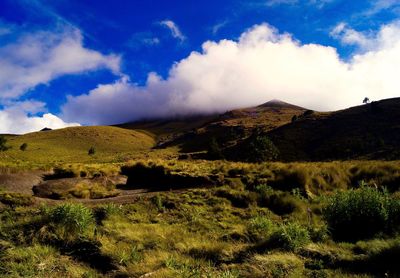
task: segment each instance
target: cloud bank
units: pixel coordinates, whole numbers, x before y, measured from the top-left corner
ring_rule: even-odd
[[[98,52],[84,47],[83,38],[79,30],[71,28],[65,28],[57,32],[42,31],[30,33],[18,33],[13,39],[9,40],[0,47],[0,105],[5,106],[0,112],[0,133],[22,133],[39,130],[45,127],[58,128],[75,125],[64,121],[55,115],[47,113],[37,117],[37,113],[47,112],[43,103],[34,102],[10,103],[18,99],[40,84],[46,84],[58,77],[68,74],[78,74],[103,68],[108,69],[118,75],[120,70],[120,57],[116,55],[104,55]],[[27,103],[35,104],[35,111],[27,110]],[[3,35],[9,34],[1,30]]]
[[[280,33],[273,27],[267,24],[262,24],[253,27],[242,34],[238,40],[222,40],[218,42],[208,41],[204,43],[201,52],[193,52],[186,58],[176,63],[170,70],[168,77],[164,79],[154,73],[150,73],[146,85],[141,87],[124,77],[114,83],[101,85],[87,93],[75,97],[69,96],[67,102],[62,108],[62,119],[69,121],[75,121],[85,124],[112,124],[147,118],[203,113],[222,112],[230,109],[258,105],[272,99],[279,99],[312,109],[323,111],[339,109],[360,104],[366,95],[372,100],[399,96],[400,80],[397,75],[400,70],[400,37],[386,42],[386,34],[399,33],[400,29],[397,24],[384,26],[378,33],[371,37],[364,35],[362,43],[368,46],[364,52],[360,51],[348,61],[341,60],[335,48],[316,44],[302,44],[287,33]],[[342,30],[336,30],[338,34],[346,30],[344,25]]]
[[[45,107],[45,103],[36,101],[25,101],[23,102],[18,102],[8,105],[2,110],[0,110],[0,133],[21,134],[40,130],[46,127],[54,129],[66,127],[71,126],[76,126],[80,123],[66,123],[58,117],[50,113],[45,113],[40,116],[32,116],[40,112],[46,111]]]

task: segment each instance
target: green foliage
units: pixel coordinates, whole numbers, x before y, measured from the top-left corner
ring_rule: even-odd
[[[23,143],[20,147],[21,152],[22,151],[25,151],[27,149],[28,145],[27,143]]]
[[[250,236],[250,238],[256,241],[259,241],[267,238],[273,231],[276,227],[276,226],[268,217],[259,215],[250,220],[248,228],[248,232]]]
[[[95,148],[92,146],[91,146],[88,151],[88,155],[94,155],[96,152]]]
[[[276,230],[271,236],[269,240],[269,244],[274,247],[289,251],[296,251],[304,246],[310,242],[310,236],[307,228],[295,222],[291,222],[284,224],[280,225]]]
[[[84,237],[93,233],[95,221],[92,211],[88,208],[80,204],[71,204],[67,203],[58,206],[50,210],[48,216],[49,224],[54,226],[56,228],[56,232],[62,239],[67,240],[75,239],[80,237]]]
[[[222,150],[220,146],[215,137],[212,137],[208,146],[207,152],[207,156],[209,159],[214,160],[223,159],[224,157]]]
[[[160,194],[156,194],[152,199],[153,204],[154,204],[159,211],[163,211],[165,209],[163,204],[163,200]]]
[[[7,150],[11,148],[8,146],[7,145],[7,140],[4,135],[0,135],[0,151],[7,151]]]
[[[400,222],[400,217],[397,215],[400,210],[400,201],[392,198],[384,191],[382,192],[375,188],[366,187],[362,187],[356,190],[352,189],[344,192],[337,192],[330,200],[323,212],[333,237],[340,240],[357,240],[366,238],[370,238],[378,234],[398,229]]]
[[[247,139],[247,141],[245,144],[246,160],[250,162],[259,162],[276,160],[279,155],[279,151],[270,139],[265,135],[255,133]]]

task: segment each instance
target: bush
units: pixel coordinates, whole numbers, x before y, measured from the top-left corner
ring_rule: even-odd
[[[297,223],[286,223],[288,224],[283,224],[279,227],[277,229],[271,236],[268,242],[271,247],[280,248],[287,251],[296,251],[304,246],[310,242],[310,237],[308,229]]]
[[[276,227],[274,223],[268,218],[264,216],[255,216],[257,217],[251,219],[248,227],[248,231],[250,238],[256,241],[262,240],[266,238],[273,232]]]
[[[215,137],[213,137],[210,142],[207,151],[207,157],[212,160],[224,159],[224,156],[221,148]]]
[[[7,144],[7,140],[4,135],[0,135],[0,151],[7,151],[7,150],[11,148],[5,144]]]
[[[55,229],[56,233],[61,239],[68,240],[75,239],[80,237],[84,237],[90,234],[94,231],[94,226],[95,220],[92,211],[88,208],[80,204],[63,204],[56,207],[49,212],[48,219],[50,223]]]
[[[94,147],[92,147],[94,146],[90,147],[88,151],[88,155],[94,155],[95,153],[96,152]]]
[[[27,143],[23,143],[20,147],[21,152],[22,151],[25,151],[27,149],[28,145]]]
[[[279,151],[272,141],[265,135],[259,134],[254,134],[249,137],[245,143],[245,149],[244,149],[246,157],[245,161],[252,162],[259,162],[276,160],[279,155]]]
[[[400,202],[390,197],[386,191],[382,192],[375,188],[365,187],[361,187],[360,189],[337,193],[331,197],[327,206],[323,211],[323,215],[327,222],[332,235],[336,239],[353,241],[363,239],[370,238],[380,233],[389,232],[398,229],[400,222],[399,211],[400,213]]]

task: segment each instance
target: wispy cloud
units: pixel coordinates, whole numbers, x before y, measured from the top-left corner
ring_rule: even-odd
[[[219,32],[221,28],[225,27],[229,22],[229,20],[225,20],[223,21],[218,23],[213,26],[211,30],[213,35],[215,35]]]
[[[400,9],[400,2],[397,0],[370,0],[371,6],[370,8],[366,10],[363,14],[369,16],[377,14],[383,11],[394,9],[398,12],[399,7]]]
[[[324,7],[324,6],[333,2],[337,0],[265,0],[261,1],[257,1],[252,3],[256,3],[269,7],[271,7],[283,5],[302,5],[313,6],[319,8],[319,9]]]
[[[156,35],[151,32],[137,32],[139,33],[134,33],[130,38],[126,44],[128,47],[134,50],[138,50],[143,48],[144,47],[151,47],[159,45],[161,41]]]
[[[171,20],[164,20],[160,22],[161,25],[169,29],[171,33],[172,36],[177,39],[183,42],[186,38],[182,32],[181,31],[177,24]]]

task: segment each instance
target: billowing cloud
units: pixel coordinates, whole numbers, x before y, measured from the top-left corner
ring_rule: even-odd
[[[11,103],[2,110],[0,110],[0,133],[4,133],[21,134],[40,130],[46,127],[53,129],[80,125],[77,123],[67,123],[58,117],[50,113],[45,113],[40,116],[34,115],[38,113],[45,111],[45,103],[36,101],[25,101],[23,102],[19,102]]]
[[[181,41],[184,41],[186,38],[183,34],[180,29],[176,23],[170,20],[165,20],[160,22],[161,25],[164,26],[170,30],[172,36],[177,39]]]
[[[104,55],[96,51],[88,49],[83,46],[83,39],[80,31],[76,29],[67,28],[59,32],[49,32],[43,31],[23,34],[14,41],[6,44],[0,47],[0,99],[10,99],[18,97],[40,84],[45,84],[58,77],[67,74],[76,74],[92,70],[103,68],[107,68],[111,70],[115,73],[119,73],[119,68],[120,58],[115,55]]]
[[[204,43],[202,52],[193,52],[186,58],[175,64],[171,69],[167,78],[163,79],[154,73],[150,74],[146,85],[141,87],[134,84],[125,77],[112,84],[101,85],[86,94],[75,97],[70,96],[67,103],[62,107],[62,116],[65,120],[91,124],[111,124],[146,118],[200,113],[221,112],[235,108],[257,105],[272,99],[279,99],[312,109],[325,111],[344,108],[361,103],[364,97],[368,96],[372,100],[399,96],[400,81],[397,75],[400,70],[400,38],[389,43],[383,43],[379,38],[386,38],[386,34],[395,32],[396,25],[389,25],[381,28],[379,34],[372,38],[371,50],[354,56],[347,62],[341,60],[335,48],[316,44],[302,44],[294,39],[288,34],[279,33],[276,29],[266,24],[253,27],[242,34],[238,41],[222,40],[218,42],[208,41]]]

